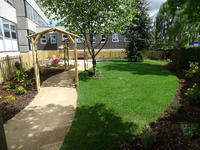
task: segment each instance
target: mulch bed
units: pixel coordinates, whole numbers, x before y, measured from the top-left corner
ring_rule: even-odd
[[[0,108],[2,115],[3,119],[3,123],[4,123],[8,120],[12,118],[18,113],[26,107],[33,99],[37,93],[36,89],[32,87],[27,89],[27,93],[23,95],[17,95],[13,90],[7,91],[4,89],[3,90],[3,86],[7,84],[8,82],[3,83],[5,84],[0,85],[0,95],[4,97],[11,95],[15,96],[15,100],[14,100],[13,104],[6,104],[2,101],[4,100],[0,100]]]
[[[9,84],[7,83],[12,82],[19,85],[20,87],[21,83],[17,83],[14,79],[10,79],[12,80],[5,82],[2,84],[0,84],[0,96],[4,97],[1,99],[0,100],[0,110],[2,114],[3,119],[3,123],[4,123],[15,116],[18,113],[22,110],[33,100],[37,93],[37,91],[35,87],[35,83],[33,83],[34,85],[25,89],[27,89],[27,93],[22,95],[17,95],[14,90],[6,91],[7,90],[3,89],[3,86]],[[39,71],[43,70],[40,73],[41,83],[47,79],[48,78],[54,75],[62,72],[66,70],[65,69],[64,66],[58,66],[60,67],[51,68],[47,68],[45,67]],[[15,101],[14,99],[13,104],[6,104],[3,102],[3,98],[10,95],[16,96],[15,97]],[[67,70],[74,68],[71,64]],[[33,78],[29,76],[27,79],[27,81]],[[30,72],[27,73],[30,74]]]
[[[200,150],[200,138],[190,139],[184,136],[182,131],[180,125],[182,122],[195,123],[200,125],[200,106],[193,106],[188,103],[185,99],[184,93],[186,92],[187,88],[188,88],[192,87],[194,83],[200,84],[200,80],[196,80],[186,79],[181,71],[176,66],[169,64],[164,66],[164,68],[170,71],[176,75],[179,79],[179,87],[176,95],[171,103],[172,104],[178,102],[181,104],[181,108],[177,118],[176,120],[172,120],[166,112],[169,107],[165,110],[161,116],[155,122],[151,123],[149,128],[154,132],[155,132],[157,136],[157,140],[152,149],[155,150]],[[134,136],[132,141],[121,146],[120,150],[142,150],[144,149],[141,142],[141,135]]]

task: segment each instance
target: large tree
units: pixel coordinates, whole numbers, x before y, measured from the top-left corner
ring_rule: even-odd
[[[188,22],[188,18],[187,17],[184,13],[186,13],[180,8],[182,7],[181,3],[179,3],[175,5],[178,1],[173,3],[174,7],[170,6],[168,2],[167,2],[162,5],[156,18],[155,27],[156,25],[155,33],[156,43],[158,47],[163,47],[167,48],[176,47],[182,47],[187,46],[189,42],[193,42],[198,40],[199,35],[200,31],[200,25],[193,22]],[[171,10],[175,9],[175,11]]]
[[[89,48],[89,52],[92,58],[94,74],[96,75],[96,57],[106,43],[103,44],[99,43],[93,44],[93,37],[102,34],[111,34],[116,32],[120,33],[123,32],[124,26],[131,24],[133,19],[137,13],[137,11],[135,8],[137,5],[136,0],[40,0],[41,5],[47,9],[46,13],[54,19],[58,21],[60,25],[67,27],[71,31],[78,34],[82,34],[87,41]],[[101,46],[96,52],[95,48],[99,46]]]
[[[133,57],[135,58],[134,61],[138,61],[137,58],[138,53],[140,58],[141,56],[141,54],[137,52],[141,51],[146,50],[148,49],[150,45],[151,39],[152,33],[151,35],[152,29],[152,24],[151,19],[149,15],[149,7],[147,2],[145,1],[147,0],[137,0],[138,5],[137,5],[136,9],[137,9],[139,13],[137,14],[135,18],[133,18],[132,22],[133,23],[126,27],[126,36],[129,40],[130,41],[127,46],[126,51],[129,61],[133,61]]]

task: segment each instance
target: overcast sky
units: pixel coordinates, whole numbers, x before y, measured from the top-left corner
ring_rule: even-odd
[[[155,17],[159,10],[161,5],[167,0],[147,0],[150,4],[151,12],[150,10],[150,15]]]

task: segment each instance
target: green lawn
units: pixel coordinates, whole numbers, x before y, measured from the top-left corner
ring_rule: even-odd
[[[104,78],[99,79],[95,79],[87,77],[87,72],[80,73],[80,86],[78,89],[78,104],[75,116],[70,130],[66,137],[60,150],[115,150],[122,144],[128,140],[130,140],[132,135],[134,135],[142,131],[142,129],[150,123],[156,120],[167,106],[172,100],[178,87],[178,79],[166,70],[164,70],[162,66],[165,62],[146,60],[141,63],[133,63],[117,60],[110,62],[102,63],[97,65],[98,71],[99,69],[104,76]]]

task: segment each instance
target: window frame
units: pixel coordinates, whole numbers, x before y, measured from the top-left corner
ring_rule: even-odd
[[[53,44],[57,44],[57,34],[55,33],[51,33],[50,31],[50,43]],[[55,41],[52,41],[53,38]],[[54,36],[55,36],[55,37],[54,38]]]
[[[112,35],[112,42],[115,43],[119,43],[119,34],[115,33]],[[117,37],[118,38],[115,37],[116,35]],[[116,42],[115,40],[116,38]]]
[[[106,42],[107,37],[106,36],[105,34],[101,34],[101,41],[101,43],[105,43]],[[102,37],[102,36],[104,36],[106,37]],[[104,40],[106,41],[102,41],[102,40]]]
[[[64,41],[68,39],[68,36],[64,34],[62,34],[62,41]],[[64,37],[65,36],[67,37]]]
[[[47,44],[47,39],[45,34],[41,36],[43,37],[40,38],[40,43],[43,45]],[[45,40],[45,42],[42,41]]]

